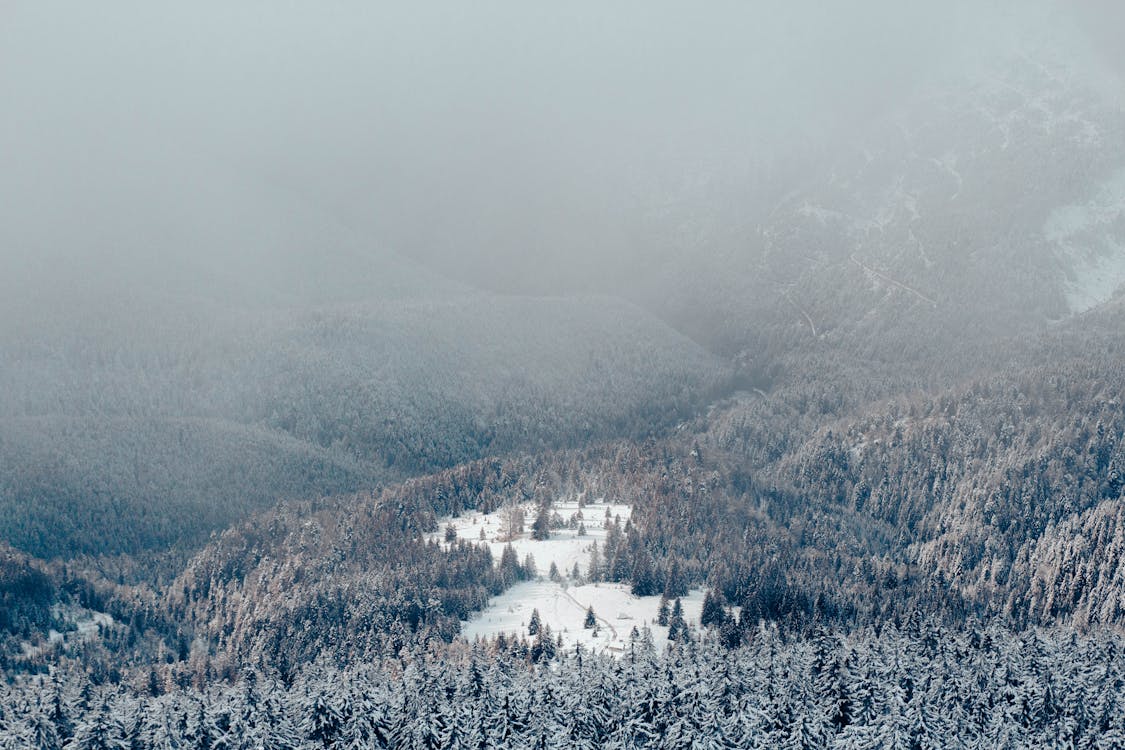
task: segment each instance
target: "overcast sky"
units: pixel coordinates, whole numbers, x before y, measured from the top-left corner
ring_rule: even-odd
[[[0,5],[0,250],[10,269],[39,264],[38,280],[58,272],[60,258],[88,275],[101,268],[139,268],[138,281],[180,262],[226,265],[247,273],[282,257],[315,263],[327,249],[393,250],[457,274],[511,289],[564,290],[625,272],[645,258],[643,227],[649,216],[709,182],[734,185],[808,147],[840,140],[965,60],[1002,49],[1030,27],[1066,37],[1075,18],[1093,56],[1119,71],[1125,59],[1117,36],[1125,17],[1112,0],[1081,0],[1050,11],[1036,3],[867,1],[859,2],[475,2],[471,3],[253,2],[8,2]]]

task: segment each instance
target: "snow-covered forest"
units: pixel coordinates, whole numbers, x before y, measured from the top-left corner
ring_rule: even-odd
[[[298,3],[238,2],[68,4],[14,0],[0,5],[0,750],[359,750],[363,748],[1125,748],[1125,54],[1119,39],[1125,12],[1110,0],[675,2]]]
[[[302,750],[317,748],[780,748],[873,748],[1120,747],[1125,743],[1123,639],[1109,632],[1077,638],[1057,630],[1016,635],[990,627],[951,631],[917,620],[845,634],[825,629],[809,639],[788,639],[766,625],[743,647],[730,652],[712,639],[681,644],[658,657],[648,632],[634,634],[621,658],[597,657],[580,646],[529,665],[527,642],[433,650],[421,646],[400,657],[343,669],[316,663],[285,679],[247,670],[228,683],[172,686],[141,676],[139,686],[94,685],[80,675],[58,674],[0,688],[6,710],[0,721],[0,748],[208,748]]]

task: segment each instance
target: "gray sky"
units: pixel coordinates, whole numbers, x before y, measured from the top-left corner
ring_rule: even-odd
[[[1120,66],[1123,60],[1113,29],[1124,28],[1116,2],[1081,0],[1052,15],[1027,3],[949,2],[587,2],[364,3],[358,2],[9,2],[0,5],[0,240],[8,268],[34,268],[34,279],[58,279],[61,265],[74,266],[80,279],[135,268],[138,284],[187,263],[251,274],[268,264],[298,272],[330,251],[398,251],[456,275],[505,288],[556,291],[604,284],[646,261],[646,226],[670,206],[690,218],[711,184],[737,186],[811,146],[837,141],[969,57],[1005,46],[1015,32],[1049,16],[1043,34],[1065,33],[1059,17],[1078,19],[1102,62]]]

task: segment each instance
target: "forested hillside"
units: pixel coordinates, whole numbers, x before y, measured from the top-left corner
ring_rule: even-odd
[[[503,3],[443,10],[395,4],[159,9],[41,9],[16,5],[0,27],[0,722],[0,750],[358,750],[362,748],[1125,748],[1125,58],[1103,38],[1125,15],[1057,1],[910,4],[873,0],[841,10],[797,0],[699,9]]]
[[[172,316],[139,300],[60,332],[57,319],[37,325],[35,335],[12,336],[0,354],[0,460],[6,468],[0,480],[0,527],[9,543],[40,556],[133,552],[181,543],[194,545],[207,533],[281,500],[353,491],[489,455],[581,444],[585,441],[652,434],[694,413],[729,381],[728,368],[697,345],[631,305],[604,298],[561,299],[506,297],[474,293],[440,299],[415,294],[407,299],[356,301],[312,308],[239,308],[211,305]]]
[[[739,205],[737,214],[700,221],[693,243],[716,250],[675,257],[667,271],[678,283],[658,278],[651,283],[673,320],[716,348],[756,356],[821,350],[844,351],[909,372],[918,367],[957,378],[981,355],[980,343],[994,345],[1107,301],[1125,279],[1120,178],[1125,165],[1125,117],[1075,65],[1048,48],[992,60],[973,75],[935,82],[876,121],[837,152],[812,154],[797,176],[782,172],[772,178],[777,187],[755,189],[764,196]]]

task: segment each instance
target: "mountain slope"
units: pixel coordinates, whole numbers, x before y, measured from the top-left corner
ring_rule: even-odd
[[[365,256],[355,266],[342,257],[330,258],[336,279],[356,272],[348,291],[327,284],[316,288],[330,303],[292,297],[281,307],[259,301],[240,306],[223,295],[207,301],[181,291],[166,297],[145,290],[112,300],[94,292],[6,334],[0,357],[0,447],[5,463],[0,537],[37,555],[135,551],[199,539],[255,508],[267,507],[280,499],[346,492],[493,454],[579,444],[584,441],[651,433],[691,414],[726,377],[724,365],[690,341],[632,305],[605,298],[507,297],[447,286],[439,280],[418,287],[414,268]],[[359,279],[380,269],[387,273],[366,287]],[[401,268],[410,268],[401,285],[393,278]]]

